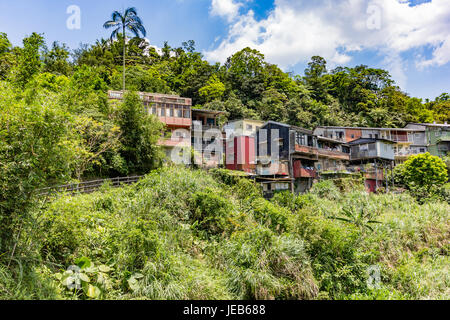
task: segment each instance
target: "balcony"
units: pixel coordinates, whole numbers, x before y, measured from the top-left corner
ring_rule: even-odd
[[[219,126],[210,124],[204,125],[199,121],[194,121],[196,120],[192,121],[192,131],[199,131],[201,128],[202,132],[205,132],[212,129],[222,131]]]
[[[273,161],[268,165],[263,165],[260,159],[257,166],[256,167],[256,173],[261,176],[289,176],[289,167],[287,163],[281,163],[277,161]]]
[[[352,152],[351,156],[351,160],[356,160],[372,158],[378,158],[379,156],[377,152],[377,150],[370,150],[366,151]]]
[[[295,144],[295,149],[294,147],[293,153],[294,153],[306,156],[311,159],[318,159],[319,153],[318,149],[313,147],[306,146]]]
[[[350,159],[350,154],[335,150],[322,149],[318,149],[318,155],[321,157],[336,159],[340,160],[344,160],[349,161]]]
[[[192,121],[190,118],[170,117],[159,117],[159,120],[163,123],[169,126],[170,126],[191,127],[192,123]]]
[[[413,139],[407,136],[401,135],[392,135],[389,140],[390,140],[397,143],[413,143]]]
[[[123,92],[119,91],[108,91],[108,98],[111,99],[117,99],[122,100],[123,98]]]
[[[180,137],[178,138],[160,138],[157,144],[160,146],[169,147],[190,147],[191,143],[189,138],[186,138]]]

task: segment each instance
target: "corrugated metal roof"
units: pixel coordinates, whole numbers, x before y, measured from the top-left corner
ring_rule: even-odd
[[[379,141],[391,144],[395,144],[396,143],[390,140],[383,139],[369,138],[361,138],[356,140],[355,140],[348,143],[350,145],[357,145],[362,144],[371,143]]]
[[[362,127],[350,127],[330,126],[319,126],[315,128],[318,129],[318,128],[329,129],[345,129],[364,130],[371,130],[390,131],[396,131],[409,132],[426,131],[424,130],[420,129],[416,129],[396,128],[382,128]]]

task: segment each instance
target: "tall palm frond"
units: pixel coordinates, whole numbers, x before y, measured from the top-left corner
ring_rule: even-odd
[[[126,9],[123,13],[116,11],[113,12],[111,16],[111,20],[104,23],[103,27],[106,29],[116,28],[112,32],[110,37],[111,43],[114,39],[118,38],[118,34],[122,31],[123,39],[123,51],[124,49],[123,58],[123,89],[125,92],[125,66],[126,44],[126,32],[128,31],[132,33],[135,37],[139,38],[141,33],[144,38],[147,33],[145,28],[141,19],[137,14],[137,8],[131,7]]]

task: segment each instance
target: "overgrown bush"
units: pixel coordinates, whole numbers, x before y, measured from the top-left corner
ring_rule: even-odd
[[[253,201],[252,205],[253,211],[253,215],[256,221],[262,225],[266,226],[274,231],[281,232],[279,233],[286,231],[287,225],[288,215],[288,211],[284,208],[277,206],[270,202],[261,198],[260,198]]]
[[[194,227],[207,233],[213,235],[223,234],[227,227],[227,219],[230,214],[232,207],[228,200],[219,195],[211,189],[205,189],[207,190],[195,192],[190,201],[191,209],[191,214],[190,219]]]
[[[340,193],[339,189],[332,180],[325,180],[315,184],[311,190],[310,193],[316,195],[320,198],[326,198],[332,200],[338,200],[340,197]]]
[[[410,156],[407,161],[399,168],[396,169],[396,173],[399,177],[398,179],[407,188],[408,188],[412,195],[422,202],[438,199],[441,195],[441,190],[444,184],[448,182],[449,176],[448,178],[447,167],[444,161],[440,158],[436,156],[433,156],[429,153]]]
[[[262,227],[257,228],[236,234],[230,241],[223,244],[219,251],[213,251],[217,266],[229,274],[228,288],[240,299],[310,299],[315,297],[318,291],[312,274],[308,256],[306,255],[303,240],[288,235],[282,236],[277,236],[269,229]]]

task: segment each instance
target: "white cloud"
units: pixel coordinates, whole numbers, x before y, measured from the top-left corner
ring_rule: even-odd
[[[215,16],[219,16],[225,18],[229,21],[231,21],[236,18],[239,14],[239,11],[243,4],[234,0],[212,0],[211,10],[210,11],[211,15]]]
[[[222,3],[222,16],[228,17],[230,22],[227,37],[213,50],[204,53],[209,60],[224,62],[229,56],[247,46],[254,48],[265,54],[268,61],[278,64],[285,69],[309,60],[312,55],[322,55],[332,65],[348,63],[352,58],[352,53],[363,50],[376,50],[385,58],[384,62],[398,82],[407,82],[404,74],[405,64],[401,57],[404,52],[426,46],[432,49],[432,56],[427,59],[415,60],[417,67],[438,66],[446,64],[450,61],[450,0],[436,0],[410,7],[408,1],[400,0],[343,0],[339,1],[329,0],[275,0],[274,8],[265,19],[257,20],[251,10],[239,15],[240,4],[231,0],[212,0],[213,7],[212,14],[219,14],[218,3]]]

